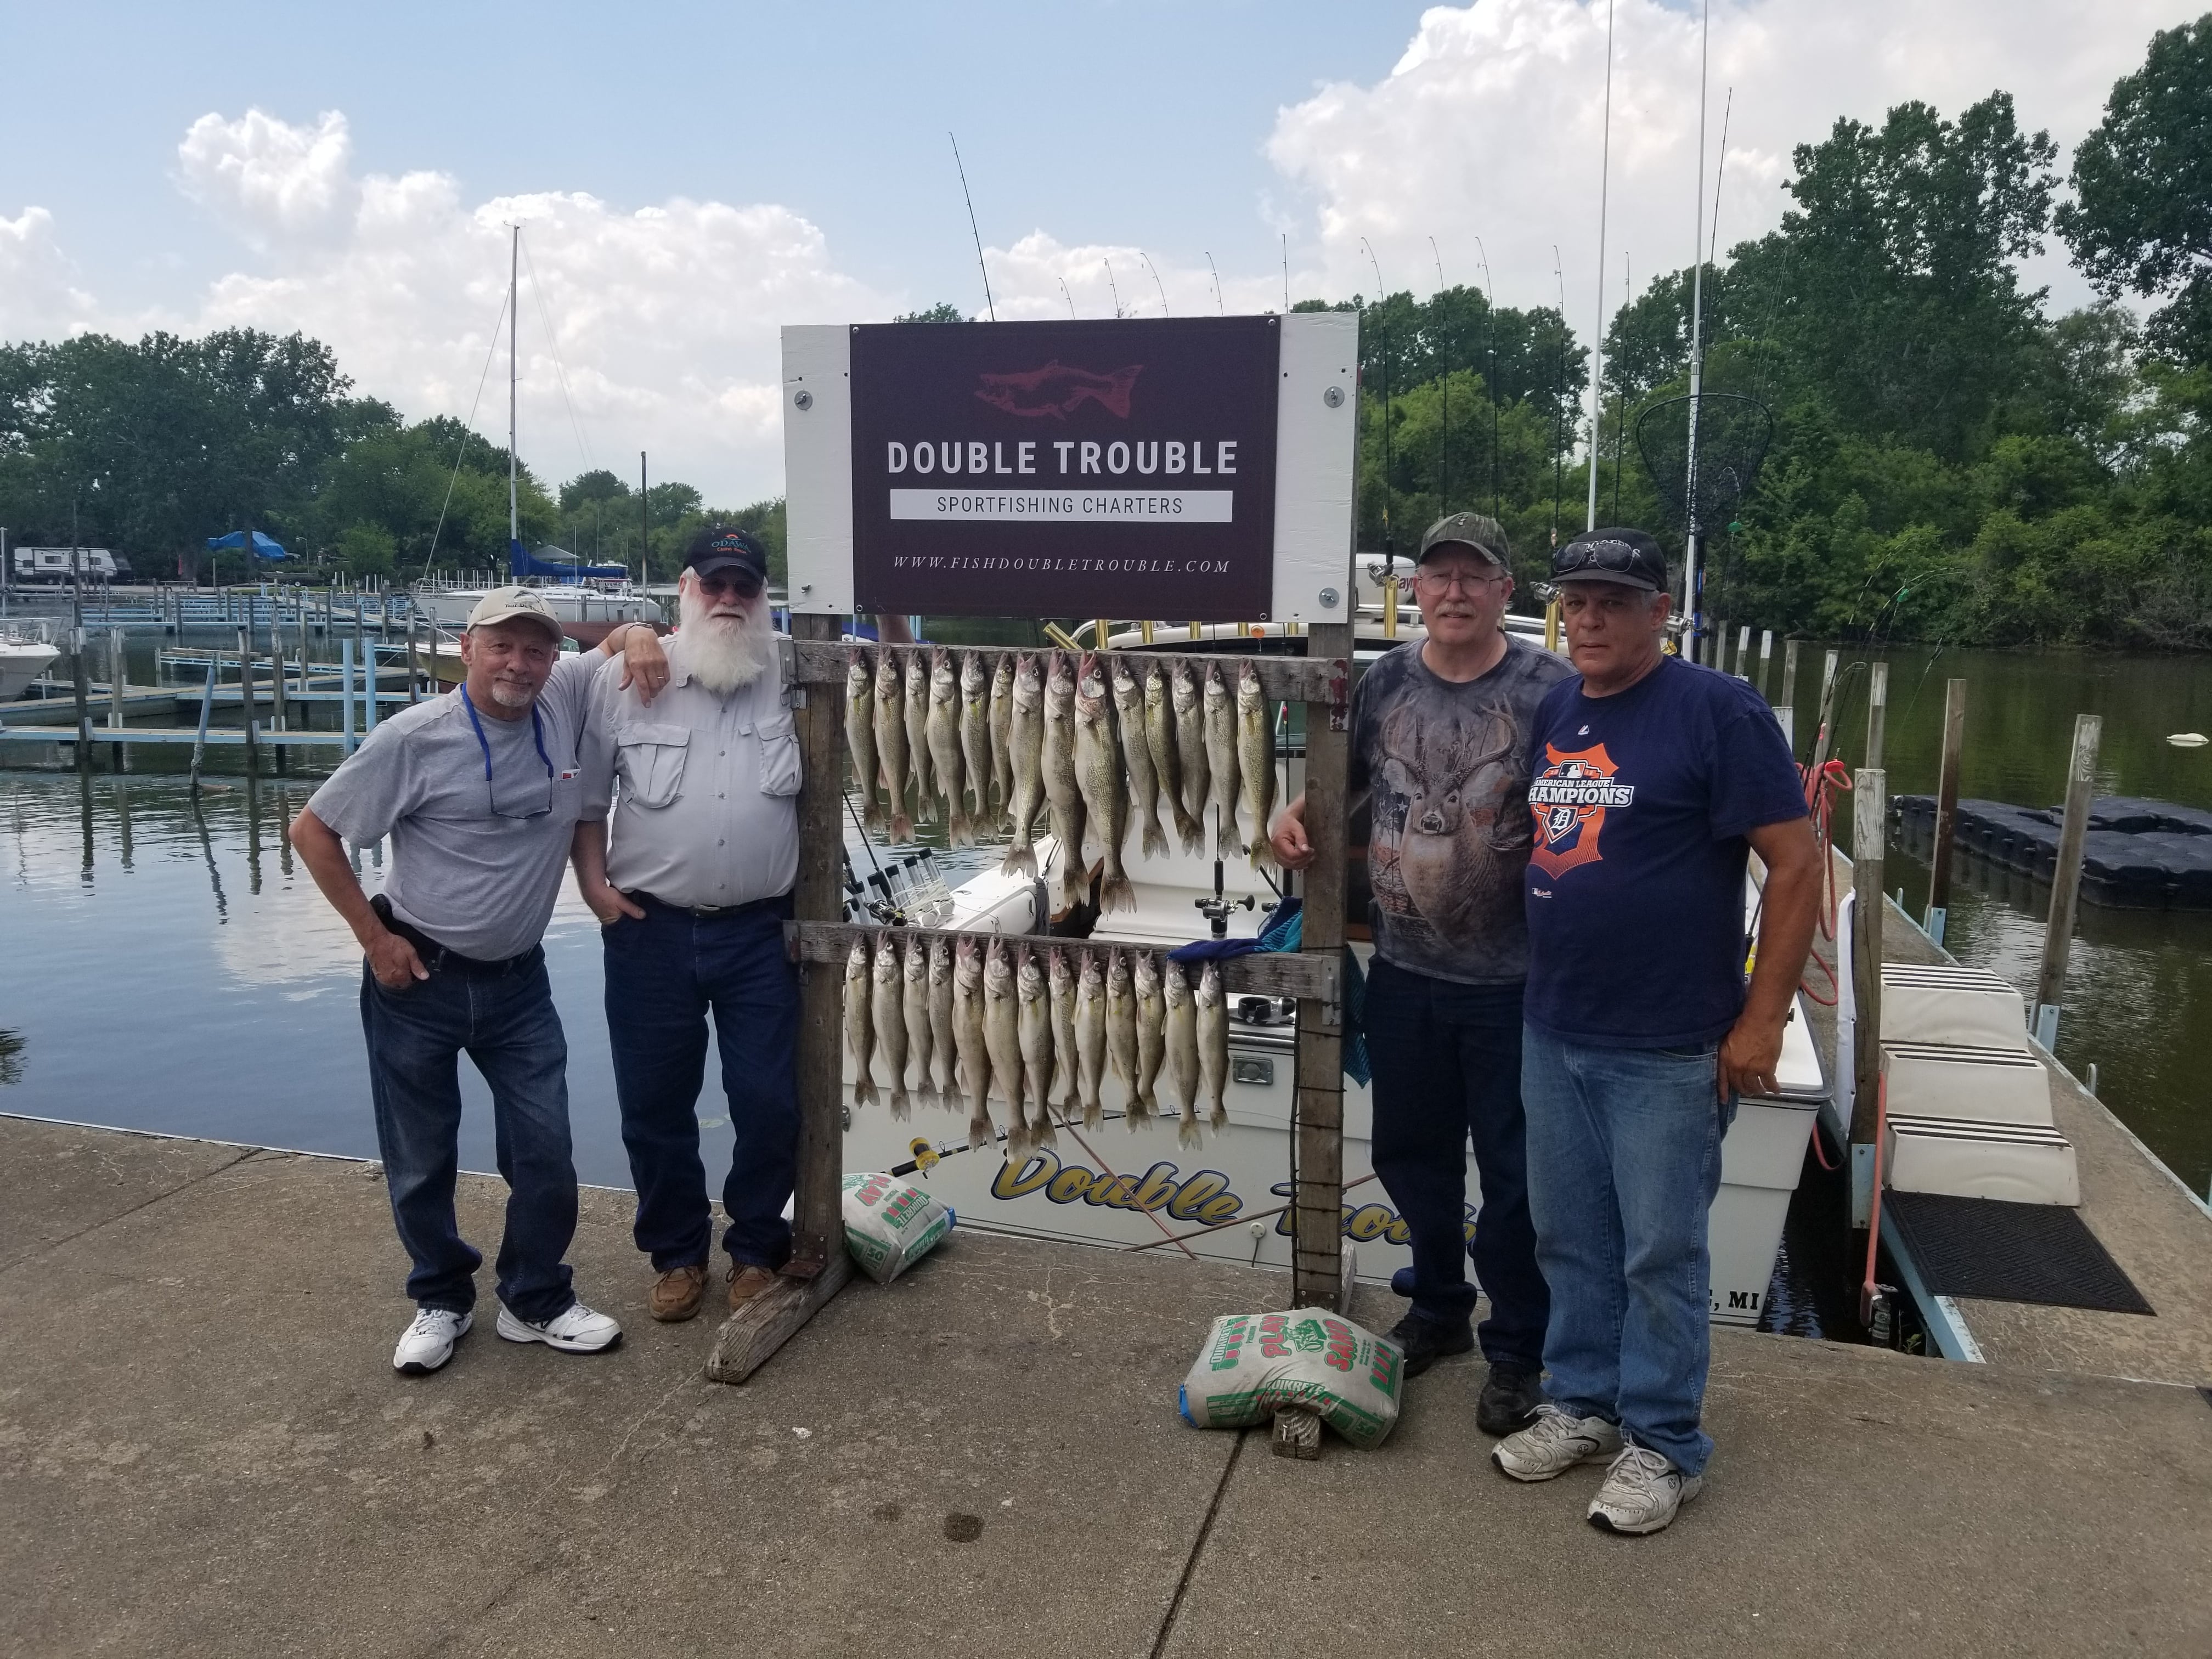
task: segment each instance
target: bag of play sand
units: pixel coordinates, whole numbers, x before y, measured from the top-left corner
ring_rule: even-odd
[[[855,1262],[877,1283],[888,1283],[933,1247],[956,1224],[956,1212],[927,1190],[883,1174],[848,1173],[843,1177],[842,1217],[847,1245]]]
[[[1308,1308],[1278,1313],[1228,1316],[1215,1320],[1206,1345],[1179,1390],[1179,1410],[1196,1427],[1242,1428],[1259,1424],[1285,1406],[1310,1409],[1353,1445],[1370,1449],[1387,1437],[1397,1418],[1404,1356],[1398,1346],[1325,1309]]]

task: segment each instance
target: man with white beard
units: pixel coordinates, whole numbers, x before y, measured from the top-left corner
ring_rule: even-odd
[[[793,1063],[799,992],[781,940],[797,867],[800,753],[765,596],[767,559],[761,544],[744,531],[713,525],[691,542],[680,580],[681,628],[667,650],[667,684],[657,696],[659,647],[641,629],[629,633],[626,657],[601,669],[594,708],[603,761],[620,783],[611,824],[578,822],[573,858],[584,899],[603,923],[606,1007],[623,1136],[638,1198],[633,1236],[657,1273],[647,1304],[656,1321],[689,1320],[702,1304],[714,1238],[697,1119],[711,1009],[735,1147],[722,1190],[728,1306],[734,1310],[769,1285],[790,1252],[790,1229],[781,1214],[793,1188],[799,1116]]]

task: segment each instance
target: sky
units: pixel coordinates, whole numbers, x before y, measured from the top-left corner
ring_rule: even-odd
[[[1275,309],[1294,299],[1486,283],[1502,305],[1559,304],[1585,340],[1623,292],[1693,257],[1700,19],[1693,0],[1613,0],[1611,161],[1602,283],[1597,259],[1608,0],[1492,0],[1431,9],[1381,0],[1063,0],[1063,3],[653,4],[118,5],[7,7],[0,41],[37,105],[18,99],[0,155],[0,339],[252,326],[326,340],[357,388],[416,416],[459,415],[502,442],[507,223],[524,223],[519,375],[522,456],[552,482],[595,465],[686,479],[731,507],[781,490],[778,328],[787,323],[878,320],[943,301],[983,312],[975,235],[1000,319]],[[1916,97],[1949,114],[1999,87],[2069,155],[2155,31],[2193,18],[2198,0],[1718,0],[1711,7],[1706,163],[1722,249],[1778,222],[1792,147]],[[2088,297],[2054,246],[2025,272],[2060,307]],[[972,235],[948,133],[956,134],[976,215]]]

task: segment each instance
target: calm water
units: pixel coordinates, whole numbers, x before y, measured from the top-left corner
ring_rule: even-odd
[[[131,775],[80,778],[17,751],[0,773],[0,940],[5,943],[0,1036],[0,1109],[348,1154],[374,1154],[356,1006],[360,963],[356,946],[293,860],[282,828],[314,786],[313,773],[247,784],[238,750],[215,750],[198,811],[182,780],[185,750],[138,750]],[[2162,741],[2169,731],[2212,730],[2212,660],[2037,656],[1894,652],[1887,752],[1893,792],[1933,789],[1945,677],[1970,680],[1965,793],[2043,805],[2058,799],[2074,714],[2098,711],[2106,719],[2099,788],[2212,807],[2212,750],[2175,750]],[[2083,908],[2058,1048],[2078,1074],[2096,1061],[2105,1100],[2200,1193],[2212,1180],[2212,1081],[2191,1060],[2212,1042],[2212,918]],[[571,1048],[570,1080],[580,1170],[586,1181],[625,1185],[600,1006],[602,981],[595,922],[566,888],[545,943]],[[2029,984],[2041,944],[2033,884],[1967,864],[1954,890],[1949,944],[1960,957]],[[465,1066],[465,1163],[490,1168],[491,1141],[482,1088]],[[1863,698],[1854,690],[1839,714],[1838,753],[1855,764],[1863,750]],[[1916,915],[1924,900],[1924,870],[1893,853],[1889,877]],[[1820,655],[1810,652],[1801,672],[1801,704],[1818,688]],[[702,1107],[711,1141],[726,1137],[710,1092]],[[367,855],[362,878],[374,891],[382,872]],[[954,881],[975,854],[946,860]]]

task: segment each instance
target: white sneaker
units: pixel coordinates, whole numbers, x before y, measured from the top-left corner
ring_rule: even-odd
[[[501,1304],[495,1332],[503,1340],[520,1343],[542,1342],[561,1352],[585,1353],[601,1352],[619,1344],[622,1334],[618,1323],[610,1316],[596,1312],[578,1301],[554,1317],[543,1322],[531,1322],[515,1315]]]
[[[1587,1515],[1591,1524],[1601,1529],[1628,1534],[1644,1534],[1662,1530],[1672,1522],[1681,1505],[1694,1498],[1702,1489],[1702,1476],[1686,1475],[1662,1455],[1649,1449],[1632,1445],[1625,1447],[1613,1463]]]
[[[426,1375],[444,1367],[452,1356],[456,1341],[472,1327],[472,1315],[441,1309],[421,1308],[392,1353],[393,1369],[406,1375]]]
[[[1619,1426],[1601,1418],[1576,1418],[1556,1405],[1547,1402],[1537,1406],[1530,1425],[1506,1437],[1492,1449],[1492,1461],[1502,1471],[1516,1480],[1530,1482],[1551,1480],[1582,1463],[1595,1461],[1620,1450],[1622,1443]]]

